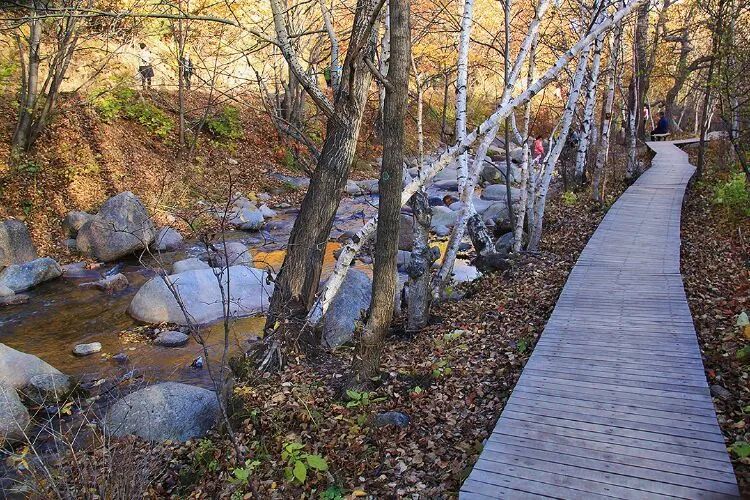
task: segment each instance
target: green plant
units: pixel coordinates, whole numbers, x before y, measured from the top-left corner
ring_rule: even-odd
[[[243,128],[239,110],[233,106],[225,106],[219,113],[211,117],[206,120],[206,126],[211,133],[216,139],[225,140],[235,140],[243,137]]]
[[[165,112],[153,104],[140,98],[135,90],[126,87],[114,89],[110,92],[100,92],[94,100],[95,108],[104,121],[110,121],[122,117],[138,123],[145,127],[148,131],[161,138],[166,138],[174,128],[174,122]]]
[[[529,341],[525,338],[521,338],[517,343],[516,347],[519,354],[524,354],[528,349],[529,345]]]
[[[219,463],[216,457],[217,448],[215,446],[209,439],[201,439],[196,447],[193,458],[193,467],[198,473],[209,472],[216,472],[219,468]]]
[[[281,457],[287,464],[284,471],[286,479],[290,481],[295,480],[302,484],[306,482],[308,470],[312,469],[319,472],[328,471],[328,465],[325,459],[319,455],[304,452],[304,445],[297,442],[288,442],[283,444]]]
[[[343,491],[340,487],[336,485],[330,486],[320,494],[320,500],[343,500]]]
[[[722,206],[732,213],[739,216],[750,216],[750,192],[746,183],[745,175],[742,173],[737,173],[727,181],[714,187],[714,203]]]
[[[245,486],[249,483],[249,479],[253,471],[255,471],[262,463],[258,460],[246,460],[244,466],[232,469],[232,475],[233,477],[229,480],[233,483],[240,486]]]
[[[575,205],[578,199],[578,198],[575,192],[571,191],[565,191],[562,195],[563,204],[566,206],[571,206]]]
[[[349,400],[346,405],[347,408],[364,407],[368,406],[368,405],[386,400],[387,398],[383,397],[375,398],[371,398],[371,392],[359,392],[355,390],[347,390],[346,393]]]
[[[448,376],[452,373],[452,368],[448,365],[448,361],[441,359],[434,363],[433,364],[432,374],[434,378],[439,378],[443,377]]]
[[[41,166],[33,160],[24,160],[26,161],[21,161],[16,164],[16,169],[20,174],[33,176],[41,171]]]
[[[729,450],[735,454],[739,458],[745,458],[750,457],[750,443],[743,441],[738,441],[729,447]]]

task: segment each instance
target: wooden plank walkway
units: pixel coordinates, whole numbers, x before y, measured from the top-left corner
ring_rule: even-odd
[[[686,154],[669,141],[648,143],[656,154],[650,167],[613,205],[587,245],[573,269],[539,341],[478,460],[461,489],[460,499],[515,498],[675,498],[702,499],[739,498],[738,488],[707,385],[699,349],[680,274],[680,217],[684,189],[694,170]]]

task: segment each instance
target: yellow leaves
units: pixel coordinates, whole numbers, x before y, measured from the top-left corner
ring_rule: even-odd
[[[360,489],[356,489],[352,491],[352,497],[364,497],[366,496],[366,492],[364,490]]]

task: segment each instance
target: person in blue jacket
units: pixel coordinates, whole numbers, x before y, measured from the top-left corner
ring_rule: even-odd
[[[651,136],[662,134],[669,134],[669,121],[666,117],[664,112],[660,110],[659,115],[659,120],[655,129],[651,131]]]

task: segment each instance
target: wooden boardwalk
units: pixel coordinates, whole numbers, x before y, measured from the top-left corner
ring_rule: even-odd
[[[694,170],[686,154],[670,142],[648,143],[656,153],[652,166],[613,205],[587,245],[573,269],[539,341],[478,460],[461,489],[461,499],[506,498],[617,498],[640,499],[665,498],[714,499],[739,497],[738,488],[707,385],[699,349],[680,274],[680,216],[684,189]]]

